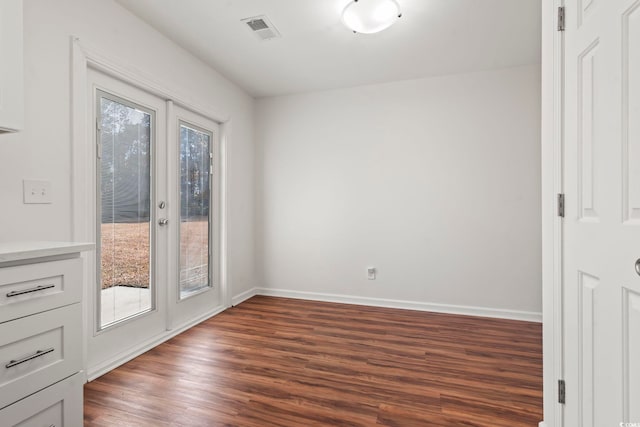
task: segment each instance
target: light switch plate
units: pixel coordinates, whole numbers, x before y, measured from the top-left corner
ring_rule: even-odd
[[[51,181],[33,180],[23,180],[23,200],[24,204],[52,204]]]

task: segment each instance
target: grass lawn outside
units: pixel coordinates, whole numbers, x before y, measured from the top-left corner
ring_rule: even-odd
[[[101,255],[102,289],[106,289],[115,286],[124,286],[140,288],[149,288],[150,255],[149,234],[150,225],[148,221],[142,223],[106,223],[101,225]],[[208,241],[208,227],[206,219],[195,221],[181,222],[180,226],[181,240],[180,246],[181,252],[181,269],[194,269],[201,268],[206,262],[206,252]]]

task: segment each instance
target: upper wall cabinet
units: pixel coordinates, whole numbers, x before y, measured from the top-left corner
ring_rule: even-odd
[[[23,129],[24,114],[23,85],[23,17],[22,0],[0,0],[0,132],[11,132]]]

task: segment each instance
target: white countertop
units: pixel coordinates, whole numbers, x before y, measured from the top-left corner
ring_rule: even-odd
[[[0,242],[0,263],[26,260],[31,259],[71,254],[94,249],[95,245],[91,243],[63,242],[43,241],[19,241],[17,242]]]

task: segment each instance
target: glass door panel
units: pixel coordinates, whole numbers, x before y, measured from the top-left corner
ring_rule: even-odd
[[[180,185],[180,215],[179,242],[180,246],[179,259],[179,299],[186,298],[210,287],[211,283],[210,253],[211,226],[210,222],[211,206],[211,176],[213,155],[212,150],[212,133],[181,121],[179,125]]]
[[[152,262],[151,203],[151,152],[154,122],[154,114],[135,104],[98,90],[99,158],[99,226],[97,231],[99,238],[99,273],[100,293],[99,330],[153,309],[151,266]]]
[[[170,236],[169,245],[176,247],[176,256],[171,258],[169,264],[170,276],[168,310],[170,328],[176,328],[214,312],[221,308],[220,267],[220,183],[219,170],[220,164],[219,129],[218,124],[203,116],[176,105],[172,110],[175,117],[169,119],[170,136],[169,141],[169,153],[174,153],[175,161],[169,161],[170,176],[174,177],[170,186],[171,190],[169,201],[179,221]]]

